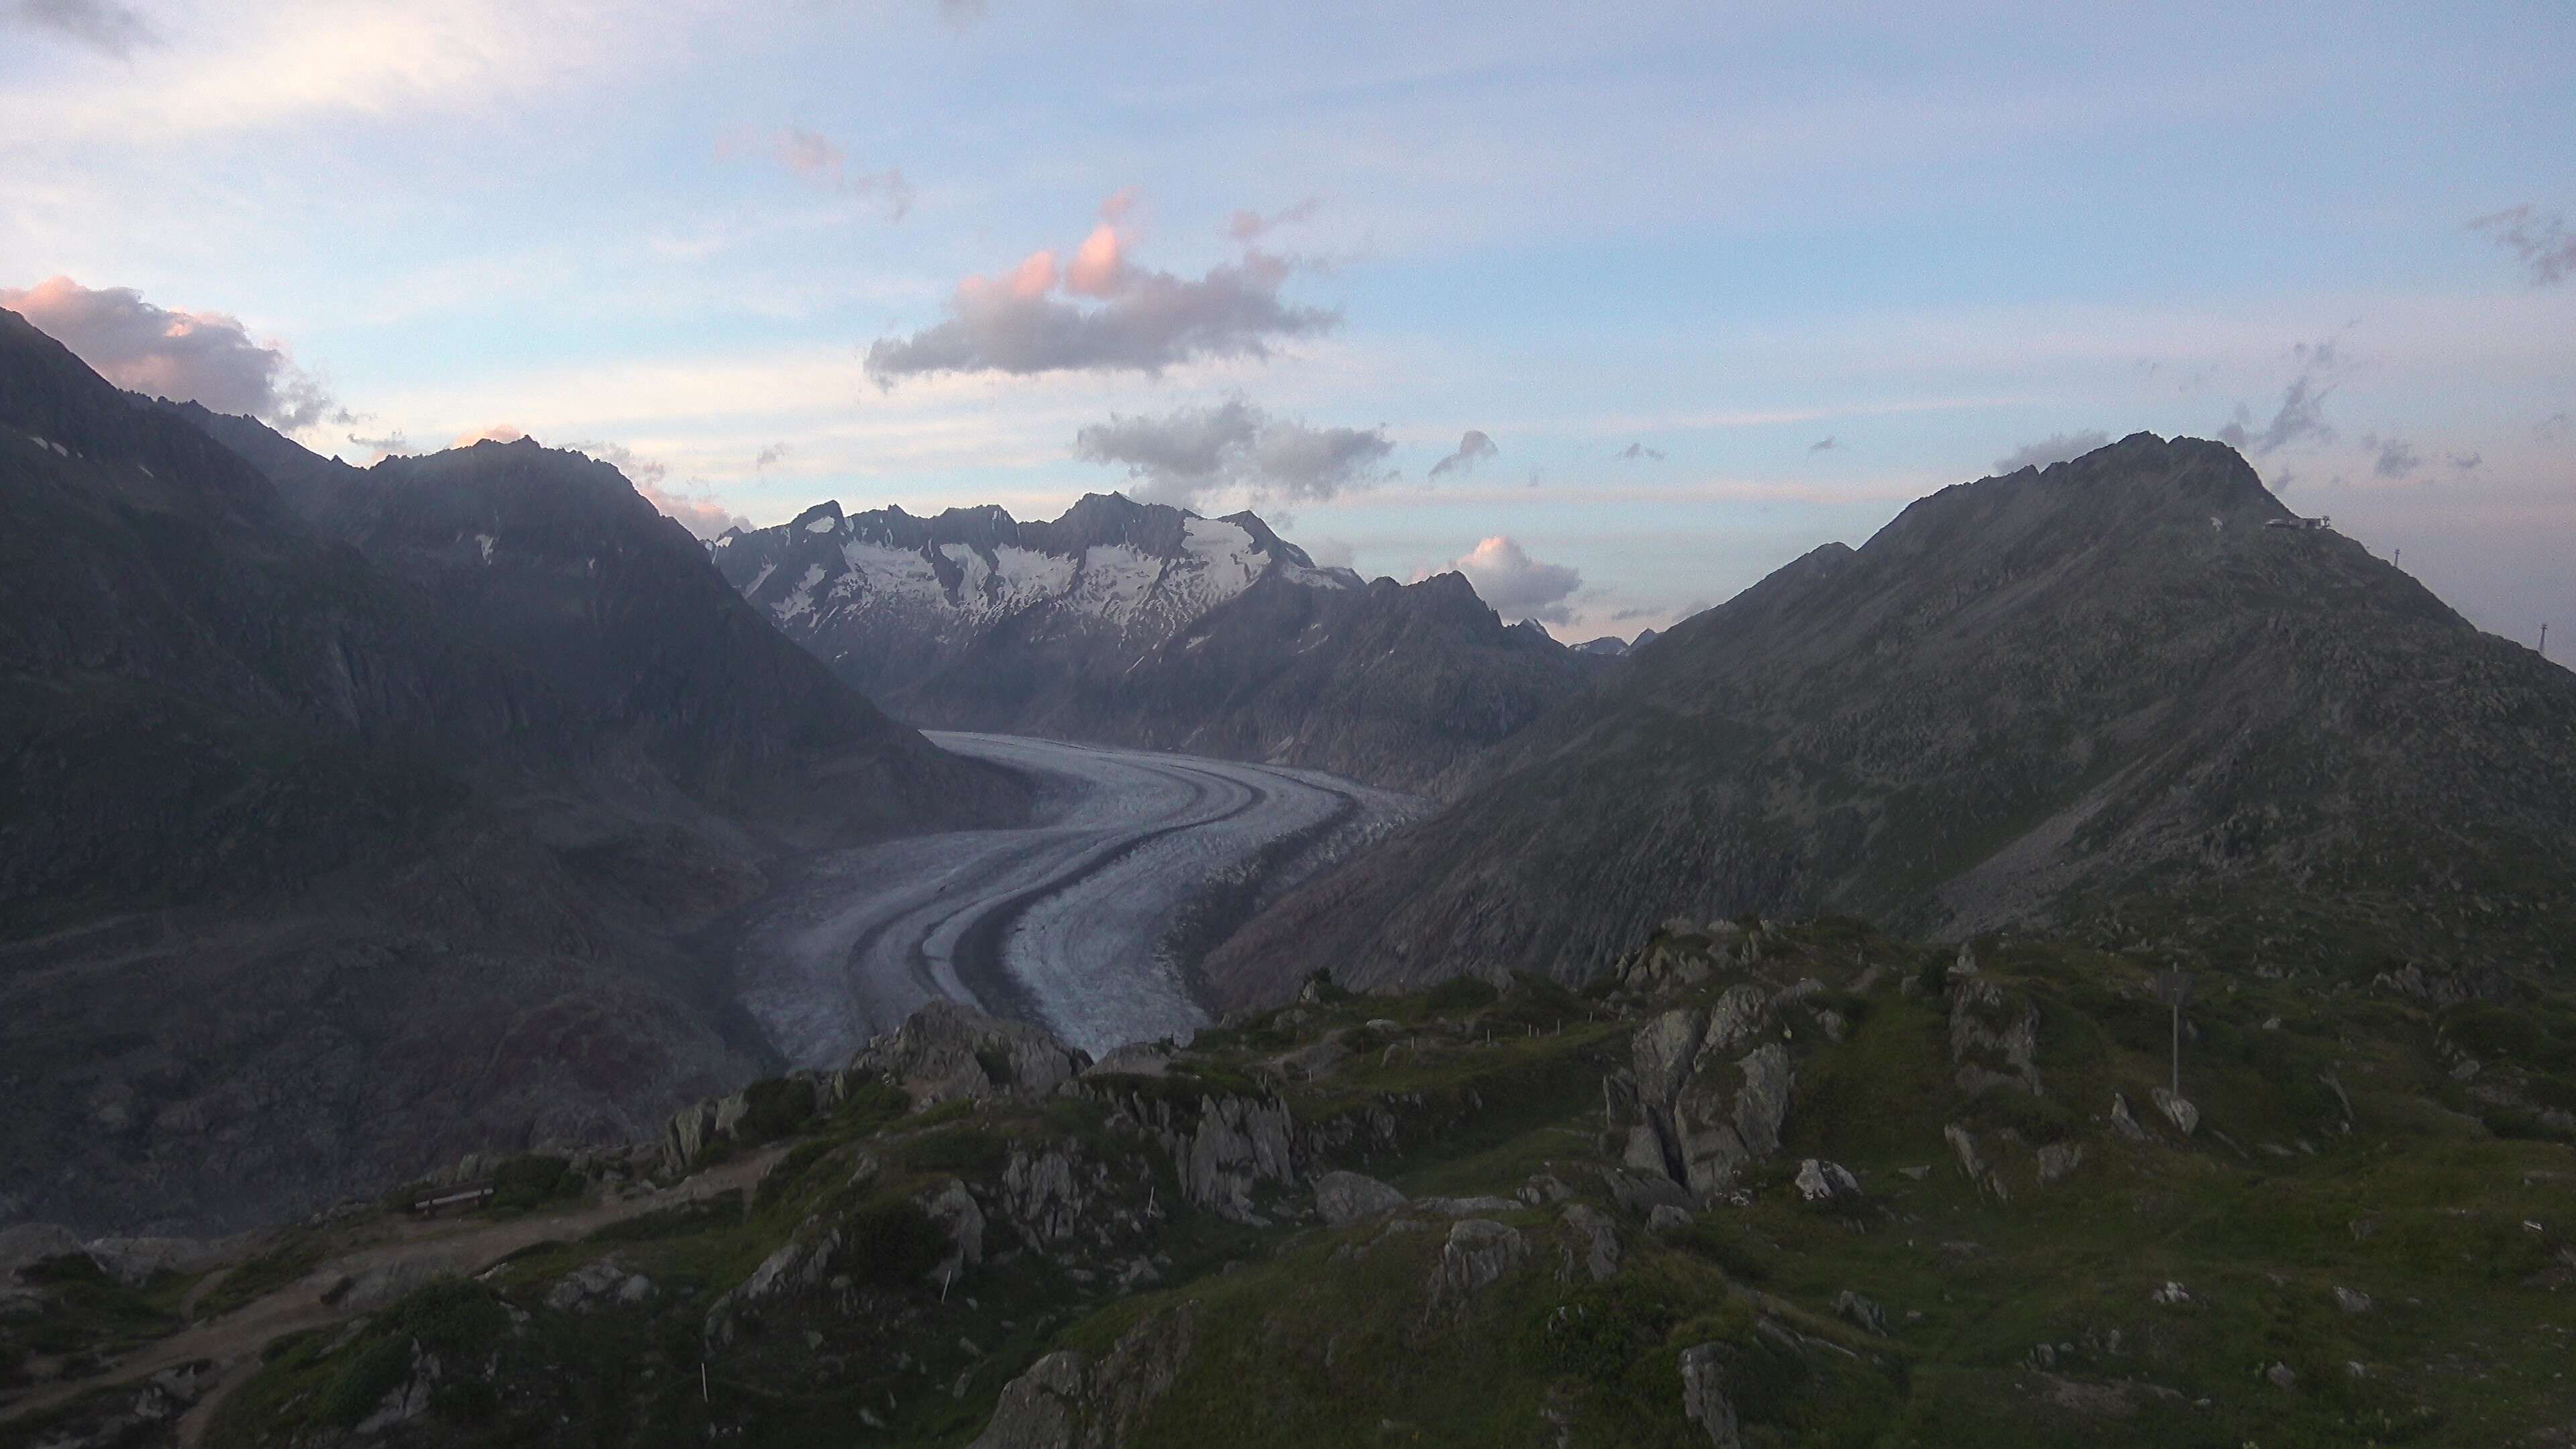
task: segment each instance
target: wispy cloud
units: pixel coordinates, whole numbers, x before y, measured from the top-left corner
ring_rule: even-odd
[[[160,44],[160,35],[138,11],[115,0],[18,0],[0,7],[0,21],[15,27],[53,33],[119,59],[129,58],[138,48]]]
[[[760,471],[785,459],[792,451],[791,446],[783,441],[763,446],[757,453],[753,461],[754,471]]]
[[[1831,451],[1839,446],[1837,436],[1828,436],[1809,445],[1807,450],[1810,454]]]
[[[1498,456],[1499,448],[1486,433],[1480,430],[1467,430],[1455,450],[1433,464],[1427,476],[1435,479],[1454,473],[1462,475],[1472,471],[1479,463]]]
[[[791,127],[770,138],[767,149],[770,155],[786,168],[840,194],[878,200],[886,207],[888,221],[900,222],[910,213],[915,193],[899,168],[889,167],[881,171],[851,170],[845,150],[825,136],[801,127]]]
[[[2076,432],[2056,434],[2044,439],[2023,445],[1993,463],[1992,472],[1998,476],[2012,473],[2026,467],[2043,469],[2075,458],[2107,445],[2110,440],[2105,432],[2098,430],[2081,430]]]
[[[2396,480],[2408,478],[2425,467],[2425,458],[2404,439],[2391,437],[2384,439],[2374,436],[2364,436],[2363,445],[2374,453],[2373,471],[2376,476]]]
[[[1615,456],[1624,461],[1638,461],[1643,460],[1664,461],[1667,455],[1663,450],[1648,447],[1640,442],[1631,442],[1627,447],[1619,451]]]
[[[1280,211],[1267,215],[1248,209],[1235,211],[1227,222],[1226,235],[1234,242],[1249,244],[1258,241],[1270,231],[1310,219],[1321,207],[1320,198],[1308,197]]]
[[[1264,358],[1281,341],[1323,333],[1338,323],[1337,312],[1287,303],[1280,291],[1300,263],[1247,246],[1241,258],[1192,279],[1133,265],[1121,221],[1133,197],[1124,191],[1104,204],[1098,225],[1064,263],[1053,250],[1035,251],[1002,275],[965,278],[950,299],[948,320],[905,337],[880,338],[866,351],[866,372],[884,388],[909,377],[948,372],[1029,375],[1065,371],[1158,373],[1176,364],[1202,358]]]
[[[346,423],[354,419],[334,402],[320,380],[296,366],[280,343],[254,341],[240,321],[226,314],[167,309],[146,301],[134,288],[87,288],[59,275],[26,289],[0,289],[0,306],[15,311],[68,348],[102,376],[122,387],[171,399],[197,402],[217,412],[254,415],[284,430],[297,431],[328,419]]]
[[[2257,429],[2249,406],[2239,402],[2230,421],[2218,430],[2217,439],[2243,452],[2261,456],[2302,441],[2330,442],[2337,436],[2322,414],[2323,401],[2334,390],[2329,378],[2344,364],[2335,341],[2314,344],[2300,343],[2292,349],[2300,369],[2284,390],[2280,404],[2269,421]]]
[[[2530,204],[2524,204],[2482,216],[2467,223],[2471,229],[2487,232],[2497,245],[2515,254],[2535,287],[2553,285],[2576,271],[2576,234],[2571,234],[2561,215],[2537,212]]]
[[[1123,467],[1141,483],[1139,498],[1188,506],[1219,490],[1238,487],[1255,497],[1317,502],[1382,482],[1390,475],[1382,466],[1394,447],[1382,428],[1315,427],[1296,419],[1275,417],[1238,396],[1205,407],[1184,407],[1162,417],[1112,415],[1107,423],[1087,426],[1076,436],[1075,455],[1086,461]]]

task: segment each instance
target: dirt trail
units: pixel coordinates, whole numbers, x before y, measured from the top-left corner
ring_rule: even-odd
[[[326,1260],[307,1275],[218,1319],[191,1326],[135,1352],[105,1372],[44,1390],[0,1409],[0,1425],[48,1409],[100,1389],[140,1381],[166,1369],[210,1360],[216,1379],[179,1421],[178,1442],[185,1449],[199,1445],[222,1400],[252,1373],[262,1348],[282,1335],[336,1324],[382,1304],[324,1301],[343,1281],[385,1268],[403,1270],[406,1284],[441,1276],[472,1276],[520,1249],[551,1240],[573,1241],[602,1227],[677,1205],[754,1187],[785,1149],[774,1147],[697,1174],[668,1188],[553,1216],[498,1222],[455,1220],[401,1223],[392,1240],[371,1243]],[[201,1296],[228,1267],[191,1292],[191,1299]]]

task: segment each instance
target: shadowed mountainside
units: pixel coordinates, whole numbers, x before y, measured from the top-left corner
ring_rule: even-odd
[[[286,490],[179,410],[123,395],[14,314],[0,314],[0,489],[12,521],[0,557],[0,1068],[17,1105],[0,1131],[0,1223],[41,1216],[97,1227],[216,1226],[271,1218],[479,1143],[628,1134],[682,1097],[754,1075],[771,1056],[685,936],[762,889],[781,849],[1014,817],[1021,787],[895,726],[765,626],[706,567],[698,546],[605,468],[575,455],[496,445],[361,473],[232,428],[293,484]]]
[[[2140,434],[2070,463],[1952,487],[1914,504],[1858,551],[1829,544],[1682,626],[1476,765],[1453,806],[1258,917],[1208,964],[1223,1000],[1273,998],[1319,966],[1357,984],[1528,969],[1579,980],[1661,919],[1831,908],[1949,935],[2051,921],[2113,943],[2206,944],[2210,931],[2243,929],[2380,968],[2454,954],[2474,921],[2482,959],[2548,968],[2568,961],[2576,900],[2547,867],[2576,835],[2576,675],[2472,627],[2413,580],[2332,531],[2265,526],[2292,518],[2229,448]]]

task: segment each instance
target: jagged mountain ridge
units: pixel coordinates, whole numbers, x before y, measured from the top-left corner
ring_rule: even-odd
[[[755,1074],[772,1059],[684,935],[754,892],[784,847],[1010,818],[1022,803],[1017,782],[946,755],[888,720],[764,624],[707,568],[701,549],[610,472],[574,455],[492,447],[363,472],[314,458],[244,419],[231,432],[289,480],[283,488],[189,415],[115,390],[21,318],[0,315],[0,489],[15,524],[0,556],[0,727],[7,735],[0,821],[0,1056],[21,1106],[0,1129],[0,1224],[34,1214],[100,1227],[211,1226],[267,1219],[483,1142],[626,1134],[678,1099]],[[337,533],[307,523],[316,499],[341,506]]]
[[[1579,980],[1659,919],[1766,911],[1848,910],[1946,934],[2055,920],[2119,941],[2198,938],[2221,891],[2242,894],[2248,919],[2331,918],[2356,965],[2449,954],[2464,911],[2527,965],[2568,962],[2576,899],[2537,868],[2576,833],[2576,676],[2471,626],[2410,578],[2333,532],[2301,528],[2223,445],[2139,435],[2064,465],[1956,486],[1915,503],[1858,551],[1830,544],[1688,622],[1474,766],[1454,806],[1256,918],[1207,965],[1224,999],[1260,999],[1323,965],[1360,983],[1529,968]]]
[[[1020,523],[999,507],[951,510],[926,520],[893,508],[848,515],[826,502],[773,529],[729,532],[709,546],[720,570],[785,631],[899,718],[927,726],[1001,731],[1214,754],[1325,769],[1390,787],[1420,790],[1577,687],[1600,661],[1574,655],[1534,626],[1505,627],[1459,575],[1404,586],[1319,566],[1248,511],[1216,519],[1112,495],[1088,495],[1057,521]]]

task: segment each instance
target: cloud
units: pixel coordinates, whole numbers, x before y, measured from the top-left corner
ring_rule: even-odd
[[[2545,418],[2535,425],[2535,437],[2544,440],[2553,440],[2567,436],[2571,430],[2571,413],[2562,410]]]
[[[369,450],[372,454],[371,462],[393,455],[410,453],[413,447],[406,435],[398,429],[380,437],[368,437],[352,433],[347,435],[349,443]]]
[[[825,136],[801,127],[791,127],[773,137],[768,150],[785,167],[847,196],[880,198],[887,209],[889,221],[900,222],[909,214],[915,194],[899,168],[890,167],[880,172],[850,171],[845,152]]]
[[[2082,430],[2072,433],[2054,434],[2043,440],[2026,444],[1994,462],[1991,472],[1998,476],[2016,472],[2026,467],[2043,469],[2075,458],[2105,446],[2110,442],[2107,434],[2100,430]]]
[[[2365,436],[2364,446],[2375,451],[2377,455],[2373,463],[2373,471],[2379,477],[2404,480],[2424,467],[2425,460],[2407,441],[2396,438],[2380,439],[2374,436]]]
[[[1381,468],[1394,446],[1382,428],[1315,427],[1294,419],[1276,418],[1237,395],[1211,406],[1182,408],[1160,418],[1113,415],[1107,423],[1083,427],[1075,441],[1076,456],[1086,461],[1125,466],[1130,476],[1144,482],[1137,495],[1146,500],[1186,505],[1219,488],[1240,487],[1259,497],[1318,502],[1383,481],[1389,474]]]
[[[1473,470],[1480,462],[1498,456],[1499,449],[1485,432],[1478,430],[1467,430],[1456,450],[1433,464],[1428,476],[1434,479],[1453,472],[1463,475]]]
[[[2569,233],[2562,216],[2538,213],[2528,203],[2477,218],[2468,223],[2470,229],[2488,232],[2496,244],[2516,254],[2535,287],[2553,285],[2576,271],[2576,236]]]
[[[197,402],[216,412],[256,416],[287,432],[299,431],[325,420],[352,421],[351,415],[336,406],[319,380],[294,365],[281,345],[254,343],[241,322],[223,313],[172,311],[144,301],[138,291],[126,288],[89,289],[59,275],[27,289],[0,289],[0,306],[14,311],[70,349],[99,374],[118,386],[175,400]]]
[[[525,430],[512,424],[503,423],[459,434],[448,444],[449,448],[467,448],[486,441],[505,444],[520,441],[529,436]],[[602,445],[588,445],[581,450]]]
[[[2334,389],[2324,380],[2340,367],[2341,359],[2332,340],[2317,344],[2298,344],[2293,350],[2301,369],[2284,390],[2280,406],[2265,426],[2255,430],[2249,407],[2239,402],[2230,421],[2218,430],[2217,439],[2242,452],[2265,456],[2288,444],[2310,440],[2329,443],[2337,435],[2322,417],[2322,401]]]
[[[1484,602],[1507,619],[1534,618],[1546,623],[1567,624],[1573,616],[1565,602],[1582,586],[1577,569],[1533,560],[1516,540],[1499,535],[1483,539],[1471,553],[1452,562],[1449,567],[1466,576]]]
[[[666,489],[657,483],[630,476],[638,494],[663,514],[679,522],[695,536],[704,539],[717,537],[730,528],[751,529],[750,521],[730,509],[711,494],[703,491],[689,492]]]
[[[961,31],[983,20],[987,13],[987,0],[937,0],[937,7],[943,20]]]
[[[1355,552],[1352,544],[1337,537],[1322,537],[1308,540],[1305,545],[1306,552],[1316,565],[1327,568],[1336,567],[1349,568],[1354,566]]]
[[[1834,450],[1839,445],[1836,436],[1828,436],[1808,446],[1807,450],[1810,454]]]
[[[1280,211],[1266,217],[1256,211],[1247,209],[1234,211],[1224,232],[1232,241],[1248,244],[1258,240],[1271,230],[1309,220],[1320,208],[1320,198],[1310,196]]]
[[[793,451],[788,443],[778,442],[763,446],[755,456],[753,464],[754,470],[758,471],[783,460]]]
[[[130,57],[136,48],[161,44],[160,36],[138,11],[115,0],[17,0],[13,3],[0,3],[0,19],[21,28],[51,31],[119,59]]]
[[[2471,471],[2481,466],[2483,461],[2482,454],[2474,451],[2464,454],[2458,453],[2446,454],[2446,460],[2454,469],[2464,472]]]
[[[1666,453],[1662,450],[1648,447],[1639,442],[1633,442],[1614,456],[1622,460],[1631,461],[1645,460],[1662,461],[1666,459]]]
[[[1104,205],[1099,223],[1063,267],[1053,250],[1040,250],[998,277],[970,276],[959,284],[948,303],[949,319],[908,336],[879,338],[867,350],[864,370],[883,388],[905,378],[948,372],[1029,375],[1066,371],[1159,373],[1166,367],[1200,358],[1267,357],[1277,342],[1322,333],[1338,323],[1338,312],[1283,302],[1279,292],[1299,263],[1248,247],[1239,261],[1217,265],[1196,280],[1133,266],[1119,222],[1133,196],[1123,192]],[[1098,302],[1089,306],[1057,295],[1058,291]]]

